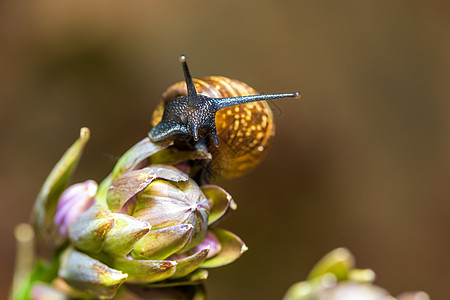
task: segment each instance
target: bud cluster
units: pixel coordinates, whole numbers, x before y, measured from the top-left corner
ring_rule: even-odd
[[[189,288],[192,294],[201,299],[204,290],[200,284],[208,277],[208,269],[223,266],[236,260],[247,248],[240,238],[228,231],[215,226],[224,215],[236,209],[236,204],[228,193],[219,186],[209,184],[201,186],[187,174],[186,161],[197,159],[208,159],[210,155],[197,150],[182,151],[173,148],[171,142],[152,143],[147,137],[131,148],[119,159],[112,172],[98,185],[93,179],[66,187],[70,177],[89,137],[89,131],[83,128],[80,137],[68,150],[55,167],[45,183],[36,203],[33,221],[41,252],[48,254],[52,267],[42,271],[49,273],[47,283],[35,284],[32,290],[33,299],[46,299],[55,295],[63,295],[68,298],[111,299],[119,293],[139,290],[136,294],[153,295],[152,299],[163,299],[168,291],[176,291],[176,287],[183,289]],[[157,289],[164,291],[160,298],[154,296]]]

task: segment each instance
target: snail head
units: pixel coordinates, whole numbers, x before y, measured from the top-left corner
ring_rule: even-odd
[[[221,98],[213,98],[203,95],[197,93],[193,80],[188,68],[185,55],[180,55],[180,61],[182,65],[187,88],[187,96],[182,97],[178,97],[166,103],[161,121],[149,132],[149,137],[152,141],[157,142],[167,140],[173,138],[173,136],[181,134],[192,136],[196,142],[200,137],[204,137],[211,135],[216,146],[219,146],[219,142],[216,129],[215,120],[215,116],[218,111],[225,108],[251,102],[291,97],[297,98],[301,95],[297,92],[296,93],[278,94],[269,94],[245,96]]]

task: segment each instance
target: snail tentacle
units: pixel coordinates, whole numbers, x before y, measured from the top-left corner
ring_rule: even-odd
[[[149,132],[150,139],[156,142],[166,140],[177,134],[187,134],[193,137],[196,142],[201,137],[212,136],[215,145],[219,147],[219,141],[216,130],[215,117],[217,112],[221,109],[246,103],[274,99],[292,97],[298,98],[300,93],[255,95],[219,98],[212,98],[204,95],[198,94],[196,89],[184,55],[180,55],[180,60],[183,69],[187,90],[187,96],[176,98],[166,104],[161,121]]]
[[[199,104],[200,103],[200,99],[198,98],[196,89],[194,84],[192,78],[191,74],[187,65],[186,59],[185,55],[181,55],[179,60],[182,64],[182,66],[186,83],[187,87],[188,95],[188,101],[190,106],[195,106]]]
[[[259,101],[263,101],[276,99],[283,98],[298,98],[300,93],[296,92],[295,93],[277,94],[268,94],[254,95],[234,97],[222,98],[212,98],[215,104],[217,111],[221,109],[242,104]]]

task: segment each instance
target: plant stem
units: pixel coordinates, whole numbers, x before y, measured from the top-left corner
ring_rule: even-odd
[[[13,280],[12,287],[9,298],[11,300],[17,299],[22,289],[25,285],[29,277],[34,261],[34,246],[35,238],[34,231],[31,225],[26,223],[22,223],[17,225],[14,231],[14,235],[16,240],[17,253]]]

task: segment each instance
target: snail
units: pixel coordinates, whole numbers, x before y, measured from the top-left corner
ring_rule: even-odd
[[[211,76],[197,79],[193,79],[187,65],[186,58],[183,54],[180,58],[186,82],[175,83],[163,93],[163,100],[153,113],[152,128],[148,137],[154,142],[159,142],[167,140],[183,141],[196,147],[206,147],[213,158],[208,165],[209,173],[215,177],[227,179],[244,175],[258,165],[266,155],[274,133],[273,114],[266,100],[293,97],[299,99],[300,93],[270,94],[260,94],[246,84],[237,80],[219,76]]]

